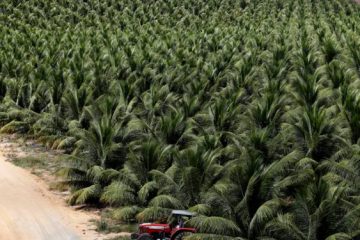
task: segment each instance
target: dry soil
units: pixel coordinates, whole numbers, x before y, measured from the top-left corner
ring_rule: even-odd
[[[99,219],[99,215],[95,213],[82,210],[76,210],[67,206],[63,196],[56,192],[49,190],[49,183],[39,177],[32,174],[27,170],[16,166],[10,162],[8,156],[26,156],[28,153],[15,143],[6,138],[0,137],[0,240],[94,240],[98,240],[105,239],[114,235],[106,235],[96,232],[93,224],[90,220],[95,219]]]

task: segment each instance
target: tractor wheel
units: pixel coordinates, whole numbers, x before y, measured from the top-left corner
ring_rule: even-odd
[[[184,231],[179,233],[178,233],[172,238],[170,239],[175,240],[185,240],[185,238],[193,234],[192,232]]]
[[[138,240],[153,240],[153,238],[150,234],[146,233],[139,235],[137,239]]]
[[[137,240],[140,234],[136,233],[132,233],[130,237],[132,240]]]

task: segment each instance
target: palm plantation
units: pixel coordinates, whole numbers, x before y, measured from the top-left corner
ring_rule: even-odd
[[[360,6],[349,0],[292,0],[158,1],[112,1],[29,0],[25,1],[4,0],[0,4],[0,120],[2,133],[21,133],[35,138],[50,148],[63,150],[69,157],[60,172],[64,183],[72,188],[71,204],[92,204],[111,207],[113,218],[120,223],[163,220],[173,209],[187,209],[198,214],[186,224],[197,227],[198,233],[186,239],[272,239],[327,240],[360,239],[360,94]]]

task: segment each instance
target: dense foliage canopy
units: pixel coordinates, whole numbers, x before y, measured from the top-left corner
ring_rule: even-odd
[[[3,133],[25,133],[35,137],[51,148],[65,150],[70,156],[61,173],[73,190],[70,204],[94,203],[114,207],[113,217],[121,222],[162,220],[172,209],[188,209],[199,214],[187,224],[197,227],[200,233],[190,238],[197,239],[281,239],[307,240],[360,239],[360,6],[348,0],[80,0],[1,0],[0,5],[0,118]]]

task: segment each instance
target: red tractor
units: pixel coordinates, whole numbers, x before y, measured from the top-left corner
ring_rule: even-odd
[[[143,223],[139,225],[139,229],[138,233],[131,233],[131,239],[142,240],[181,240],[185,237],[196,232],[196,229],[192,228],[188,228],[184,227],[184,223],[195,215],[189,211],[179,210],[173,210],[169,218],[169,223],[165,224],[155,223]]]

